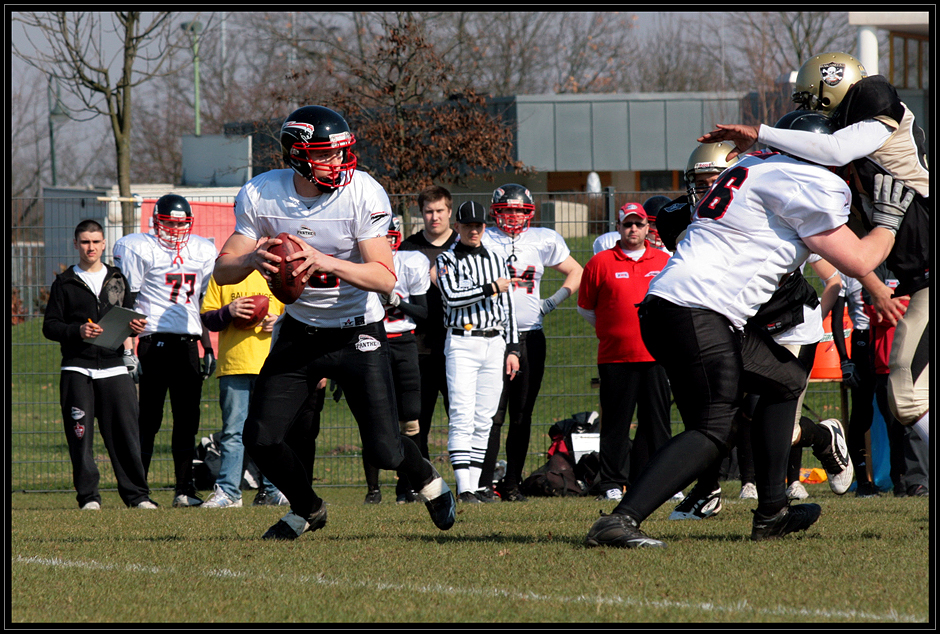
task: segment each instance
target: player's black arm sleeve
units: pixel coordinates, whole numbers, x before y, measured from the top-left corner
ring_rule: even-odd
[[[413,295],[409,297],[409,301],[400,301],[397,307],[401,312],[410,317],[417,323],[423,322],[427,319],[428,311],[427,299],[425,294]]]
[[[843,362],[849,359],[845,344],[845,340],[841,332],[841,325],[837,330],[836,326],[840,324],[843,313],[844,315],[845,298],[840,295],[836,300],[831,311],[830,315],[832,326],[831,330],[833,337],[833,341],[841,362]]]
[[[200,315],[201,320],[205,328],[211,331],[219,332],[223,330],[231,323],[232,319],[229,303],[219,309],[205,312]]]

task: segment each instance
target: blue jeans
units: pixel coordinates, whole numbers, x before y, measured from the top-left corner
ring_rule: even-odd
[[[222,412],[223,426],[218,438],[222,457],[219,476],[215,482],[224,493],[233,499],[241,499],[240,487],[243,475],[245,449],[242,437],[245,421],[247,417],[250,398],[257,376],[253,374],[240,374],[220,376],[220,403]],[[275,495],[280,491],[264,477],[262,477],[261,487],[269,495]]]

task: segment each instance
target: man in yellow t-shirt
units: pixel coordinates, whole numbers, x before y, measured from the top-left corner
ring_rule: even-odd
[[[272,295],[264,278],[256,271],[237,284],[219,286],[212,276],[202,304],[201,317],[207,329],[218,332],[218,372],[223,425],[219,438],[222,457],[220,471],[211,497],[203,504],[202,508],[236,508],[242,506],[240,486],[243,472],[244,448],[242,434],[256,378],[270,350],[273,329],[275,323],[284,310],[284,305]],[[260,324],[249,330],[238,329],[232,322],[235,317],[250,317],[254,302],[248,298],[262,294],[269,299],[268,314]],[[253,505],[288,505],[287,498],[263,476],[262,483]]]

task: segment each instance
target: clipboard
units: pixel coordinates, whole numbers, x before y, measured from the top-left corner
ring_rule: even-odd
[[[146,318],[146,315],[115,305],[105,315],[97,324],[104,330],[99,336],[91,338],[82,338],[85,343],[109,349],[114,349],[124,342],[126,338],[132,334],[129,322],[135,319]]]

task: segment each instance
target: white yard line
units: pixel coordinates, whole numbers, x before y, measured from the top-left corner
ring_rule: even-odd
[[[744,601],[727,604],[708,602],[670,601],[652,601],[629,597],[612,596],[556,595],[502,590],[498,588],[465,588],[436,584],[429,584],[418,586],[327,577],[323,575],[261,575],[224,569],[209,569],[202,572],[206,577],[248,579],[253,583],[260,581],[316,584],[328,587],[358,588],[406,593],[440,594],[458,597],[490,598],[495,597],[518,600],[594,605],[610,605],[627,607],[689,610],[699,613],[726,613],[758,616],[781,616],[809,621],[829,618],[860,621],[911,623],[926,623],[928,618],[902,614],[892,611],[886,614],[875,614],[858,610],[824,610],[787,607],[757,608]],[[111,564],[94,561],[74,561],[34,556],[30,557],[19,555],[12,559],[12,563],[53,567],[134,572],[149,574],[178,574],[174,568],[134,564]]]

